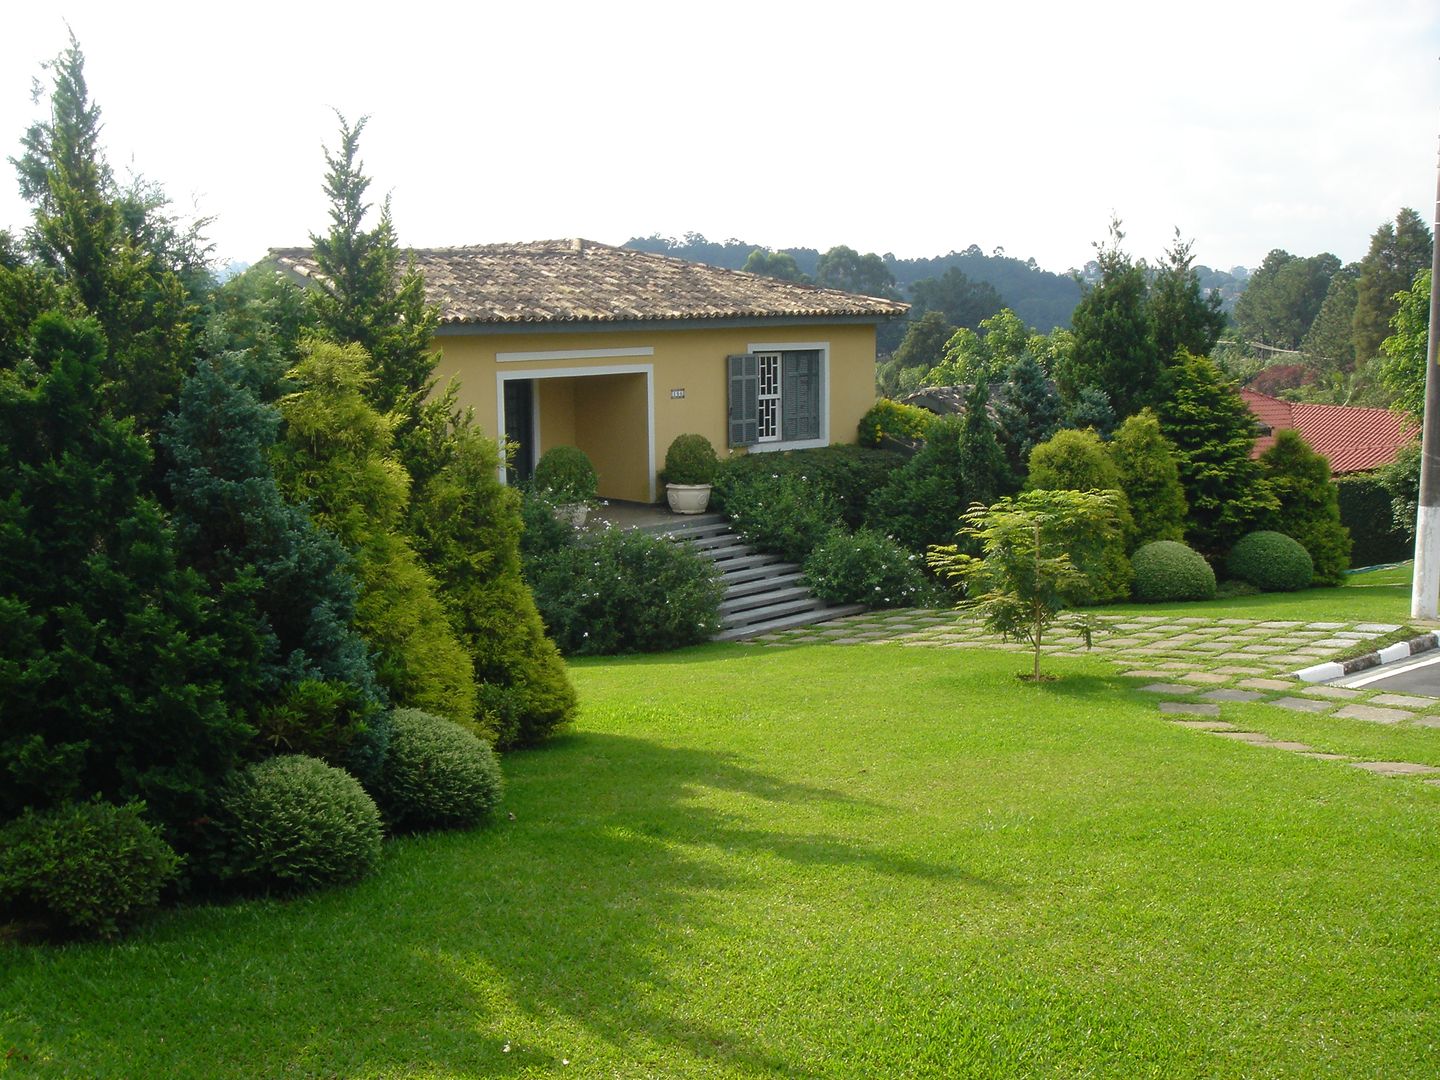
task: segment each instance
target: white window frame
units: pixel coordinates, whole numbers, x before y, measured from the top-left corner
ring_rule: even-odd
[[[764,353],[783,353],[789,351],[818,351],[820,359],[819,369],[820,385],[819,403],[820,413],[819,437],[814,439],[765,441],[751,444],[746,448],[749,453],[762,453],[830,446],[830,343],[826,342],[752,342],[747,345],[746,352],[755,354]],[[783,426],[784,402],[781,398],[779,423]]]

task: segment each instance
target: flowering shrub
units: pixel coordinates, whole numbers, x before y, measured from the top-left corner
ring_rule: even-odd
[[[790,562],[803,562],[840,519],[839,512],[833,499],[806,475],[772,473],[747,477],[732,484],[727,494],[725,509],[731,519],[731,528],[747,542],[762,550],[777,553]]]
[[[864,520],[871,495],[886,485],[891,475],[905,463],[905,455],[893,450],[876,450],[851,444],[800,450],[732,455],[722,463],[714,481],[712,508],[732,515],[732,503],[745,496],[748,483],[763,478],[782,476],[800,477],[834,502],[841,519],[850,528],[858,527]]]
[[[918,555],[908,552],[882,533],[867,528],[852,533],[837,527],[816,547],[804,563],[805,582],[819,598],[829,603],[863,603],[873,608],[919,606],[934,600],[938,589],[923,573]]]
[[[626,652],[660,651],[706,641],[718,630],[723,586],[714,577],[710,562],[679,544],[641,532],[607,529],[594,536],[582,536],[576,543],[538,556],[526,569],[541,616],[560,650],[568,655],[605,655]]]

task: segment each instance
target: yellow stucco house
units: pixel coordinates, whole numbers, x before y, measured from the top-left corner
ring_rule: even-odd
[[[543,451],[561,443],[578,446],[589,455],[598,472],[602,497],[653,503],[665,452],[674,436],[691,431],[706,435],[721,454],[823,446],[855,440],[857,422],[874,401],[875,326],[906,311],[906,304],[772,279],[579,239],[409,251],[424,279],[428,298],[442,312],[435,345],[441,352],[439,384],[458,378],[462,403],[473,407],[485,430],[515,444],[512,478],[526,479]],[[319,272],[309,249],[276,249],[270,255],[281,269],[303,280],[315,281]]]

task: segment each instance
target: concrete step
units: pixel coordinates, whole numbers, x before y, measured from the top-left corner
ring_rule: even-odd
[[[727,598],[719,607],[723,619],[729,619],[758,608],[766,608],[799,600],[818,603],[806,587],[797,585],[788,586],[773,586],[769,589],[735,596],[727,594]]]
[[[719,641],[733,641],[771,632],[811,625],[861,613],[867,610],[863,605],[842,605],[778,618],[767,622],[755,623],[724,629],[711,640]]]
[[[762,576],[759,571],[773,568],[765,567],[754,570],[755,576],[736,582],[730,577],[725,577],[727,599],[751,595],[796,584],[800,581],[802,574],[798,569],[783,573]]]
[[[707,513],[698,515],[678,517],[675,520],[640,526],[639,531],[665,535],[680,533],[686,533],[719,527],[728,530],[727,518],[718,513]]]
[[[746,566],[724,568],[721,576],[728,588],[753,582],[766,580],[774,576],[784,577],[793,574],[798,576],[800,568],[797,564],[781,562],[775,557],[776,561],[752,563]]]
[[[723,561],[715,561],[716,568],[728,581],[732,573],[747,571],[755,568],[770,567],[781,565],[793,566],[795,564],[784,564],[777,555],[756,552],[749,554],[734,556]]]
[[[728,629],[743,625],[760,622],[766,622],[785,616],[802,612],[814,612],[822,609],[827,605],[812,596],[806,591],[804,595],[780,601],[766,603],[722,615],[722,626]]]

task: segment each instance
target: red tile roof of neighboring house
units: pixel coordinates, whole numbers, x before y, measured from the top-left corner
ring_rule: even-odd
[[[409,250],[404,253],[423,275],[428,300],[441,308],[441,324],[596,323],[767,318],[849,318],[877,320],[904,315],[908,304],[685,261],[667,256],[577,239]],[[283,270],[303,281],[324,281],[311,248],[272,249],[268,257]]]
[[[1246,388],[1240,391],[1242,398],[1263,427],[1271,430],[1256,440],[1251,457],[1257,457],[1275,443],[1274,433],[1284,429],[1296,429],[1312,449],[1326,457],[1335,475],[1374,469],[1392,462],[1401,448],[1414,441],[1418,434],[1417,429],[1402,417],[1386,409],[1288,402]]]

